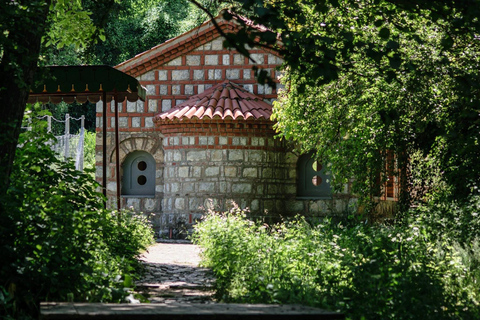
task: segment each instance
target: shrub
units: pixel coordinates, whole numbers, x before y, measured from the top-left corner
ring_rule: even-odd
[[[21,135],[20,146],[17,150],[11,182],[6,199],[2,199],[2,213],[0,217],[0,241],[2,248],[0,311],[0,315],[14,315],[18,317],[23,313],[35,316],[40,301],[82,301],[121,302],[128,293],[124,287],[131,285],[131,278],[136,276],[136,258],[153,239],[153,231],[146,220],[131,213],[122,213],[110,212],[103,209],[104,196],[97,192],[99,186],[88,173],[76,172],[73,163],[59,161],[48,145],[52,137],[40,135],[34,132],[27,132]]]
[[[412,218],[410,223],[399,224],[391,226],[373,226],[360,223],[337,224],[327,221],[313,225],[299,217],[293,220],[270,226],[247,220],[244,213],[239,210],[220,214],[210,213],[195,228],[194,241],[203,248],[203,264],[212,268],[217,278],[217,297],[225,301],[256,303],[297,303],[345,312],[350,319],[480,319],[478,308],[480,298],[479,287],[480,277],[478,266],[480,254],[478,240],[468,247],[450,239],[436,240],[425,225]]]

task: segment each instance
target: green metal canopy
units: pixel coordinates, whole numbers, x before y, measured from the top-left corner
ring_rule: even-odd
[[[49,102],[56,103],[63,101],[67,103],[72,103],[75,101],[82,103],[88,101],[95,103],[102,99],[103,93],[107,93],[106,98],[107,102],[111,101],[115,96],[117,101],[122,101],[126,98],[132,102],[145,99],[146,92],[145,88],[141,86],[135,78],[109,66],[99,65],[97,66],[51,66],[39,68],[35,85],[30,91],[28,103],[33,103],[38,102],[45,103]]]

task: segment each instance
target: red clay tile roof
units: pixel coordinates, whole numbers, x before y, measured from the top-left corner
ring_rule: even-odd
[[[235,120],[239,119],[250,120],[262,119],[269,120],[272,113],[272,107],[257,96],[249,92],[242,87],[227,80],[206,90],[202,93],[191,97],[183,103],[178,105],[166,112],[160,114],[155,117],[154,121],[158,122],[170,120],[193,119],[202,119],[206,118],[215,119],[231,119]]]

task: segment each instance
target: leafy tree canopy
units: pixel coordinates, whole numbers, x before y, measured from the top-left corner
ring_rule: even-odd
[[[61,46],[45,48],[41,57],[45,64],[69,65],[74,64],[97,64],[116,65],[167,40],[191,29],[207,20],[207,15],[187,0],[126,0],[114,4],[106,16],[98,19],[106,19],[104,32],[98,34],[104,40],[86,48],[70,45],[67,49]],[[217,10],[213,7],[214,2],[210,0],[202,0],[201,4],[213,11]],[[94,7],[95,1],[85,1],[85,8]],[[98,14],[93,17],[96,18]]]
[[[409,168],[410,172],[397,173],[403,184],[403,191],[410,191],[417,186],[412,184],[417,172],[412,159],[431,159],[432,168],[416,180],[424,180],[437,172],[455,197],[463,197],[472,193],[480,183],[479,112],[480,0],[443,1],[333,0],[316,1],[312,0],[243,0],[239,1],[219,1],[229,3],[231,8],[224,17],[245,16],[255,23],[268,27],[269,31],[249,28],[249,21],[243,23],[244,29],[229,41],[240,46],[257,42],[282,54],[285,59],[283,82],[285,87],[274,106],[274,118],[281,136],[297,142],[303,151],[316,150],[318,158],[330,165],[337,187],[353,179],[354,192],[365,195],[378,193],[378,176],[386,167],[386,150],[396,153],[399,168]],[[409,204],[411,192],[404,192],[404,201]],[[426,188],[420,193],[425,196]]]

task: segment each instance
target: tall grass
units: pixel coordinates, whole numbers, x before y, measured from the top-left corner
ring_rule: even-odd
[[[301,217],[275,225],[266,225],[248,220],[243,212],[237,208],[225,213],[209,213],[195,228],[194,241],[203,248],[203,265],[212,268],[217,278],[216,287],[217,297],[224,301],[252,303],[296,303],[344,312],[349,319],[480,319],[479,303],[480,299],[480,242],[477,237],[462,243],[449,236],[439,237],[440,230],[433,231],[425,219],[413,218],[401,224],[390,226],[377,225],[373,226],[357,222],[335,224],[327,221],[313,225]]]

